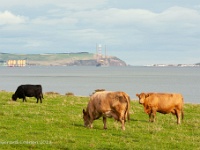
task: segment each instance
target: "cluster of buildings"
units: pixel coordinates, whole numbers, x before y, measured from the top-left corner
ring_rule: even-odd
[[[0,61],[1,65],[11,67],[25,67],[27,64],[27,60],[8,60],[4,62],[1,62]]]

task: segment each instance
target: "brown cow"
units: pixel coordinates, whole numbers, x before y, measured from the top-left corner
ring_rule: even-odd
[[[102,115],[103,117],[104,129],[107,129],[106,122],[106,118],[108,117],[112,117],[116,120],[121,122],[122,126],[122,130],[125,130],[125,122],[127,117],[129,119],[130,98],[125,92],[121,92],[99,91],[101,92],[97,92],[91,96],[86,110],[83,109],[83,114],[84,124],[85,126],[89,126],[91,129],[93,126],[93,121],[100,118]]]
[[[139,103],[143,105],[144,106],[144,110],[148,115],[149,113],[149,120],[150,122],[154,122],[155,120],[156,112],[158,112],[164,114],[173,113],[171,114],[176,115],[177,119],[177,124],[180,124],[181,117],[181,115],[183,120],[183,104],[184,104],[182,95],[181,94],[169,93],[142,93],[140,94],[136,94],[136,95],[139,99]]]

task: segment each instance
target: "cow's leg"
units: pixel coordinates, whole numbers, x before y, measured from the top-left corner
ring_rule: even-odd
[[[155,122],[156,114],[156,109],[154,108],[152,108],[151,115],[151,122]]]
[[[122,130],[125,130],[125,122],[126,121],[122,120]]]
[[[152,111],[149,115],[149,122],[155,122],[155,115]]]
[[[184,113],[182,108],[181,111],[182,121],[184,118]]]
[[[93,120],[91,120],[90,119],[89,128],[93,128]]]
[[[120,120],[122,127],[121,125],[122,130],[125,130],[125,119],[124,114],[125,116],[124,112],[120,114],[119,115],[119,122]]]
[[[122,123],[122,130],[125,130],[125,119],[124,115],[126,114],[122,113],[121,114],[116,112],[114,113],[115,112],[111,112],[111,115],[115,120],[120,121],[121,125]]]
[[[27,102],[25,95],[23,98],[23,103],[24,101]]]
[[[130,116],[129,112],[125,112],[127,113],[125,114],[126,116],[125,121],[126,123],[126,120],[130,121]]]
[[[117,112],[113,113],[115,112],[110,112],[110,114],[115,120],[119,121],[119,115],[118,117],[119,113],[117,116]]]
[[[153,122],[153,110],[151,110],[148,112],[149,116],[149,122]]]
[[[151,122],[155,122],[156,114],[156,112],[153,112],[152,115],[153,121]]]
[[[181,122],[181,116],[182,112],[178,110],[176,110],[177,123],[178,124],[182,123]]]
[[[40,95],[36,97],[37,101],[38,104],[39,101],[40,99],[40,103],[42,103],[42,99],[41,95]]]
[[[104,129],[107,129],[106,118],[107,117],[103,117]]]
[[[149,122],[152,122],[152,113],[150,111],[149,116]]]
[[[122,125],[121,129],[122,127],[122,130],[125,130],[125,122],[124,118],[120,118],[120,121]]]
[[[153,122],[152,119],[152,113],[153,113],[152,109],[149,109],[144,111],[149,115],[149,122]]]

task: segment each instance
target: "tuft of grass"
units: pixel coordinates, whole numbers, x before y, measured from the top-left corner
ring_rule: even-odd
[[[131,101],[131,120],[125,124],[127,130],[121,131],[120,124],[112,119],[107,119],[107,130],[103,130],[103,125],[102,118],[94,121],[94,128],[90,129],[83,126],[82,109],[86,107],[89,100],[89,97],[68,96],[56,94],[45,94],[44,99],[42,104],[36,102],[35,98],[28,98],[26,103],[18,99],[16,102],[10,100],[12,93],[1,91],[0,96],[0,149],[5,149],[14,150],[18,149],[22,150],[31,149],[35,150],[48,149],[97,149],[101,150],[106,149],[110,150],[111,149],[115,150],[122,149],[146,149],[144,150],[161,149],[165,150],[172,149],[200,149],[200,132],[199,128],[200,122],[200,104],[185,104],[184,109],[185,117],[181,125],[176,125],[176,117],[170,114],[165,115],[157,113],[156,119],[156,123],[148,123],[148,115],[144,113],[143,106],[138,103],[138,101]]]
[[[68,92],[64,95],[69,96],[74,96],[74,93],[70,92]]]
[[[46,92],[45,95],[61,95],[57,92],[51,92],[53,91],[49,92]]]

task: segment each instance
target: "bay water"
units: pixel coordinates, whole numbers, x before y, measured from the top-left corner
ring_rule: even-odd
[[[78,96],[89,96],[94,90],[99,89],[104,89],[112,91],[123,91],[130,95],[131,99],[137,100],[136,94],[143,92],[161,92],[176,93],[180,93],[184,96],[184,101],[188,103],[200,103],[200,67],[145,67],[141,66],[117,67],[98,67],[66,66],[37,66],[15,67],[8,67],[0,66],[0,90],[3,90],[11,92],[15,92],[18,86],[22,84],[41,84],[43,88],[43,92],[57,92],[63,94],[71,92]]]

